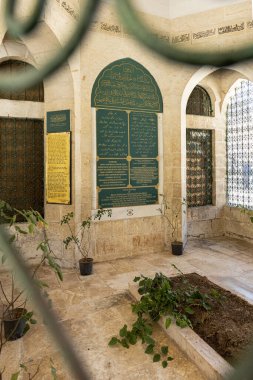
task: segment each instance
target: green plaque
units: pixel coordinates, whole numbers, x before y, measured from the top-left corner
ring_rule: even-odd
[[[156,158],[158,155],[158,121],[156,113],[136,112],[130,112],[130,153],[132,157],[137,158]]]
[[[97,162],[97,186],[101,188],[110,188],[127,187],[129,182],[129,164],[127,160],[121,159],[102,159]]]
[[[59,110],[61,111],[57,111],[47,112],[47,132],[50,133],[69,132],[70,130],[70,110]]]
[[[130,182],[133,187],[140,186],[154,186],[158,185],[158,161],[155,159],[135,159],[131,161],[130,166]]]
[[[159,165],[158,158],[158,113],[163,111],[162,97],[158,86],[152,75],[141,65],[131,59],[127,58],[114,62],[106,67],[99,75],[94,85],[92,93],[92,106],[97,108],[96,117],[97,161],[97,183],[99,207],[124,207],[154,204],[158,203]]]
[[[122,189],[104,189],[99,192],[99,207],[105,208],[122,207],[135,206],[155,204],[158,203],[158,189],[151,187],[142,188]]]
[[[97,111],[97,156],[100,158],[126,158],[128,155],[128,115],[126,111],[104,110],[102,109]]]
[[[104,69],[97,78],[93,87],[92,96],[92,107],[101,108],[105,108],[127,110],[137,110],[158,112],[163,112],[163,103],[160,90],[154,78],[145,67],[132,59],[126,58],[113,62]]]

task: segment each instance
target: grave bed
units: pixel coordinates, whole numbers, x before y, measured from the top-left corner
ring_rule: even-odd
[[[193,330],[189,328],[180,328],[174,323],[166,330],[164,326],[164,317],[158,322],[164,330],[199,368],[204,375],[211,380],[222,379],[232,370],[234,365],[241,359],[247,347],[253,338],[253,306],[237,296],[213,283],[206,278],[194,273],[183,275],[191,284],[198,287],[201,292],[208,293],[213,289],[217,290],[221,296],[220,301],[213,304],[212,309],[207,311],[200,308],[195,309],[195,314],[188,316],[193,326]],[[170,279],[174,287],[182,287],[182,276],[175,276]],[[130,292],[135,299],[140,299],[137,286],[129,286]]]

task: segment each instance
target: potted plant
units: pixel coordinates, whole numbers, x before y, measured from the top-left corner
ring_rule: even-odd
[[[39,261],[32,271],[32,276],[35,280],[37,285],[41,288],[47,287],[46,283],[39,280],[37,276],[42,265],[46,263],[52,268],[57,275],[58,279],[62,281],[62,273],[56,257],[50,247],[49,241],[47,237],[45,228],[48,225],[38,211],[32,210],[22,210],[22,211],[12,208],[9,204],[4,201],[0,200],[0,218],[2,223],[7,224],[11,233],[9,241],[11,244],[17,241],[20,235],[24,235],[24,236],[33,234],[37,231],[42,229],[43,239],[40,243],[37,248],[42,253],[39,257]],[[11,285],[7,284],[7,287],[2,280],[0,283],[0,300],[2,304],[1,333],[1,338],[2,340],[4,330],[4,335],[5,341],[1,340],[1,348],[7,341],[21,338],[29,329],[31,324],[37,323],[33,316],[33,311],[28,312],[26,308],[27,300],[23,290],[17,290],[15,286],[15,280],[16,274],[12,271],[11,280]],[[23,224],[16,223],[17,216],[21,216],[27,222]],[[8,257],[2,252],[1,259],[3,265]],[[45,290],[43,294],[47,295]]]
[[[165,195],[161,194],[160,195],[162,198],[161,208],[159,210],[165,219],[169,229],[169,233],[171,238],[171,244],[172,254],[177,255],[182,255],[183,251],[183,243],[179,238],[179,230],[180,216],[182,212],[182,207],[186,205],[185,199],[181,202],[173,202],[169,203]],[[186,212],[183,208],[183,212],[185,213]]]
[[[82,257],[79,261],[80,274],[84,276],[92,274],[93,268],[93,259],[90,255],[91,249],[91,237],[90,230],[92,225],[96,220],[100,220],[105,215],[111,218],[112,210],[110,209],[103,209],[101,208],[97,210],[95,214],[88,217],[82,221],[80,226],[77,232],[75,233],[71,224],[74,217],[74,212],[67,213],[69,214],[64,215],[61,221],[61,225],[67,225],[69,230],[70,234],[67,238],[63,240],[64,245],[67,250],[70,244],[70,243],[74,243],[78,251]]]

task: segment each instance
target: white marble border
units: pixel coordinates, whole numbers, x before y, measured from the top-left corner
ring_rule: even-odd
[[[118,220],[135,218],[144,217],[157,216],[161,215],[159,209],[161,201],[160,197],[158,196],[159,202],[159,204],[151,205],[138,206],[128,207],[112,208],[112,218],[104,217],[103,220]],[[92,213],[95,214],[97,207],[97,201],[96,178],[96,144],[97,146],[96,137],[96,108],[92,107]],[[163,139],[162,118],[162,114],[157,114],[158,118],[158,144],[159,166],[159,182],[158,195],[164,192],[163,191]]]

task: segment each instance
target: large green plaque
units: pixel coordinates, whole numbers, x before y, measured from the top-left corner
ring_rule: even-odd
[[[130,182],[133,187],[138,186],[136,187],[143,186],[154,186],[158,185],[158,161],[155,159],[135,159],[130,161]]]
[[[157,115],[153,113],[141,112],[130,112],[130,153],[131,157],[138,158],[156,158],[158,155],[158,124]]]
[[[151,74],[141,65],[134,61],[127,58],[115,62],[106,67],[97,78],[92,91],[92,106],[97,108],[96,113],[97,164],[97,178],[98,206],[104,208],[137,206],[142,205],[149,205],[158,203],[159,174],[158,131],[158,113],[163,111],[162,97],[159,88]]]
[[[125,189],[107,189],[99,191],[99,207],[105,208],[118,207],[138,206],[143,205],[147,205],[154,204],[158,202],[158,190],[155,188],[143,187],[145,188]]]
[[[100,158],[126,158],[128,155],[128,115],[126,111],[122,111],[104,110],[102,109],[97,111],[97,156]]]
[[[101,188],[127,187],[129,182],[129,170],[128,168],[129,164],[127,160],[119,159],[109,160],[111,159],[102,159],[97,162],[97,186]]]
[[[93,87],[92,96],[92,106],[98,108],[106,108],[126,110],[137,110],[159,112],[163,112],[163,104],[160,90],[154,78],[146,68],[132,59],[126,58],[114,62],[107,66],[99,75]]]
[[[61,110],[59,111],[55,111],[47,112],[47,131],[48,133],[52,133],[69,132],[70,130],[70,110]]]

